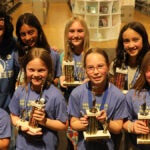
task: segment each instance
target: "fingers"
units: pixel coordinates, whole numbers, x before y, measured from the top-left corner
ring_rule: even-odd
[[[84,131],[86,129],[88,125],[88,121],[87,116],[83,116],[85,117],[81,117],[80,120],[81,127]]]
[[[42,132],[40,131],[35,133],[29,130],[29,131],[26,132],[26,133],[31,135],[34,136],[38,135],[42,135]]]
[[[46,114],[44,109],[38,110],[38,109],[34,111],[33,118],[38,121],[39,124],[45,123],[46,119]]]
[[[97,120],[98,120],[102,123],[106,121],[107,117],[106,111],[105,110],[101,110],[97,116],[96,115]]]
[[[138,120],[134,122],[133,125],[133,129],[134,133],[139,134],[148,134],[150,131],[150,130],[146,125],[146,123],[140,120]]]

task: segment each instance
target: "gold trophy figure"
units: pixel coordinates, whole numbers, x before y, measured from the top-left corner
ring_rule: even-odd
[[[138,119],[144,121],[149,128],[150,128],[150,115],[148,107],[146,106],[146,102],[142,104],[140,108],[140,112],[138,114]],[[140,134],[139,136],[138,134],[137,140],[137,144],[150,144],[150,134],[143,135],[145,134]]]

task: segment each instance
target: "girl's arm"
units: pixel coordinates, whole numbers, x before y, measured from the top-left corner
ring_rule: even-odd
[[[20,125],[21,120],[18,116],[14,114],[10,114],[13,126],[14,125],[18,130],[22,130],[21,131],[31,135],[40,135],[43,133],[40,131],[36,133],[34,133],[28,128],[30,127],[24,124],[23,125],[23,120],[21,124]]]
[[[11,138],[3,138],[5,139],[0,139],[0,150],[8,150],[10,139]]]
[[[119,120],[110,120],[108,127],[108,129],[111,133],[115,134],[119,134],[121,132],[123,124],[123,120],[121,119]]]
[[[20,119],[18,116],[11,113],[10,115],[11,119],[13,125],[18,128],[19,126],[18,122]]]
[[[66,130],[68,126],[68,121],[64,122],[64,123],[58,120],[48,119],[50,118],[45,118],[45,121],[43,122],[39,122],[39,124],[43,126],[52,130],[57,131]]]
[[[88,125],[88,119],[87,121],[88,117],[86,116],[84,116],[80,118],[74,117],[72,117],[70,121],[71,127],[75,130],[79,131],[86,130],[86,129]]]

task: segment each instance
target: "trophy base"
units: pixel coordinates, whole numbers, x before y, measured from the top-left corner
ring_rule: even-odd
[[[41,131],[42,129],[43,128],[35,127],[36,128],[29,126],[29,122],[27,121],[23,121],[19,120],[17,123],[18,126],[26,127],[30,129],[28,130],[34,133],[37,133]]]
[[[150,113],[149,113],[146,115],[141,115],[139,112],[138,115],[138,119],[146,120],[150,120]]]
[[[82,84],[83,82],[82,81],[78,81],[68,82],[64,81],[63,84],[63,85],[68,86],[77,86]]]
[[[128,90],[122,90],[123,95],[124,94],[127,94],[128,92]]]
[[[147,139],[137,138],[137,144],[150,144],[150,139]]]
[[[111,136],[108,130],[107,133],[103,133],[103,130],[98,130],[96,134],[88,134],[85,130],[83,133],[85,141],[86,140],[91,140],[104,139],[110,139]]]

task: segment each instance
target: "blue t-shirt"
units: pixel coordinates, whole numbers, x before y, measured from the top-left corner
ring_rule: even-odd
[[[146,106],[150,108],[150,95],[148,91],[144,90],[143,90],[139,93],[140,92],[135,92],[134,88],[133,90],[132,88],[131,91],[130,89],[126,95],[126,99],[128,112],[128,119],[132,121],[134,121],[138,119],[138,114],[140,111],[140,106],[144,103],[146,102]],[[142,145],[143,144],[137,145],[137,135],[133,134],[129,134],[130,141],[137,147],[140,148],[142,147],[142,150],[149,150],[150,148],[150,144]]]
[[[43,149],[44,150],[55,150],[57,145],[57,131],[54,131],[45,127],[41,126],[43,134],[42,136],[37,136],[39,137],[28,135],[21,131],[18,133],[16,145],[16,150],[21,149],[36,150],[40,149],[39,150]],[[61,121],[62,122],[66,122],[68,118],[67,113],[66,103],[60,91],[53,85],[52,84],[49,88],[44,90],[43,93],[42,97],[45,101],[45,109],[47,117],[48,118]],[[37,100],[39,98],[39,94],[38,94],[30,89],[28,93],[26,93],[26,89],[20,86],[15,92],[9,106],[10,110],[10,112],[18,116],[19,116],[23,115],[21,113],[25,108],[26,112],[26,120],[29,120],[29,116],[31,111],[31,107],[30,102],[33,101]]]
[[[11,136],[11,123],[10,118],[7,112],[1,108],[0,109],[0,139],[6,138],[10,138]]]
[[[12,96],[15,89],[15,85],[19,70],[18,55],[18,54],[14,49],[11,53],[6,56],[6,59],[0,58],[0,108],[4,108],[5,109],[7,108],[10,102]]]
[[[61,69],[60,58],[59,54],[52,49],[50,50],[51,52],[51,56],[53,64],[54,69],[53,67],[54,73],[54,78],[57,78],[55,77],[59,78],[62,73],[61,74]]]
[[[122,92],[112,84],[110,83],[109,85],[107,97],[104,106],[104,110],[106,105],[108,107],[106,108],[108,120],[115,120],[122,119],[127,117],[126,108],[125,98],[124,94],[120,93]],[[89,105],[88,99],[89,97],[89,93],[88,95],[89,89],[89,83],[85,83],[75,88],[72,92],[69,98],[68,110],[68,114],[75,117],[80,118],[81,116],[80,111],[83,111],[85,114],[85,109],[87,109]],[[88,148],[86,148],[89,144],[89,142],[85,141],[84,140],[83,135],[83,131],[79,132],[78,150],[84,150]],[[102,103],[102,101],[104,94],[100,95],[96,95],[96,107],[100,107],[100,106]],[[114,145],[111,139],[110,140],[106,140],[106,143],[110,150],[112,150],[114,149]],[[94,150],[100,149],[102,143],[96,142],[93,143]]]

